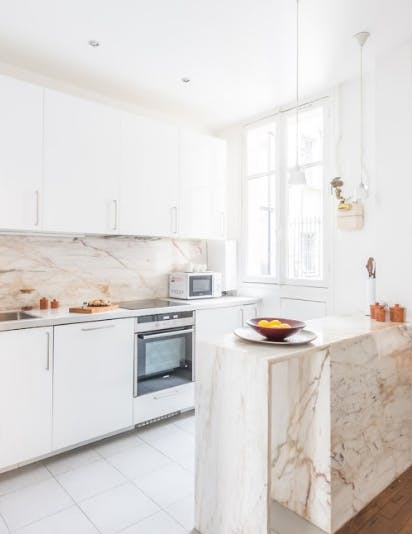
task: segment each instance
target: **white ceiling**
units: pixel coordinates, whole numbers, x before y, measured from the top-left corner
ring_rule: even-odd
[[[290,101],[293,97],[295,40],[295,0],[0,0],[0,61],[13,64],[105,95],[175,115],[188,117],[209,128],[217,128],[246,119]],[[379,54],[412,38],[412,0],[301,0],[302,22],[302,73],[303,93],[309,95],[353,76],[358,70],[358,48],[352,37],[357,31],[368,30],[373,34],[368,44],[368,56]],[[103,44],[95,50],[87,45],[88,39],[98,39]],[[191,83],[183,84],[180,80],[182,76],[191,77]]]

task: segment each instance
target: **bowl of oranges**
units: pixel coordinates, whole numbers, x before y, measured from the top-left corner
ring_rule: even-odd
[[[266,317],[264,318],[254,318],[247,321],[248,325],[263,336],[272,341],[282,341],[291,336],[306,326],[304,322],[289,319],[279,318],[270,318]]]

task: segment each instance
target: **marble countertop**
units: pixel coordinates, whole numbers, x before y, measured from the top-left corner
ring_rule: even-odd
[[[120,308],[113,311],[94,314],[70,313],[68,308],[61,308],[54,310],[33,310],[26,312],[35,317],[32,319],[26,319],[18,321],[10,321],[0,322],[0,331],[18,330],[22,329],[53,326],[57,325],[114,319],[134,317],[156,313],[166,313],[170,311],[170,307],[139,310],[128,310]],[[219,308],[234,306],[240,306],[250,304],[255,304],[259,302],[259,298],[236,296],[225,296],[225,297],[184,301],[184,305],[178,307],[178,311],[194,311],[202,309]]]
[[[375,321],[366,316],[358,315],[353,315],[349,316],[328,316],[323,318],[306,321],[307,325],[305,329],[313,332],[317,335],[317,339],[313,342],[306,345],[288,346],[261,344],[245,341],[230,333],[219,339],[213,341],[209,343],[220,348],[233,350],[248,354],[252,357],[259,360],[266,360],[276,362],[282,361],[315,349],[321,349],[333,343],[364,336],[373,332],[395,327],[399,327],[400,323],[382,322]]]

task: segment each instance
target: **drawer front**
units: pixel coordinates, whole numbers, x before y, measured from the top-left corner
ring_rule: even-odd
[[[149,420],[181,410],[185,410],[194,408],[194,383],[184,385],[145,395],[134,399],[134,424],[138,424]]]

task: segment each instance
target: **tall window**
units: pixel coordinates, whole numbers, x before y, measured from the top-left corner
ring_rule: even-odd
[[[305,172],[307,186],[288,185],[289,171],[296,163],[296,127],[295,112],[279,113],[274,118],[256,123],[245,130],[245,187],[244,191],[246,231],[246,278],[253,281],[276,281],[286,283],[290,281],[315,282],[324,281],[324,179],[325,105],[317,104],[302,110],[300,115],[299,138],[299,152],[300,164]]]

